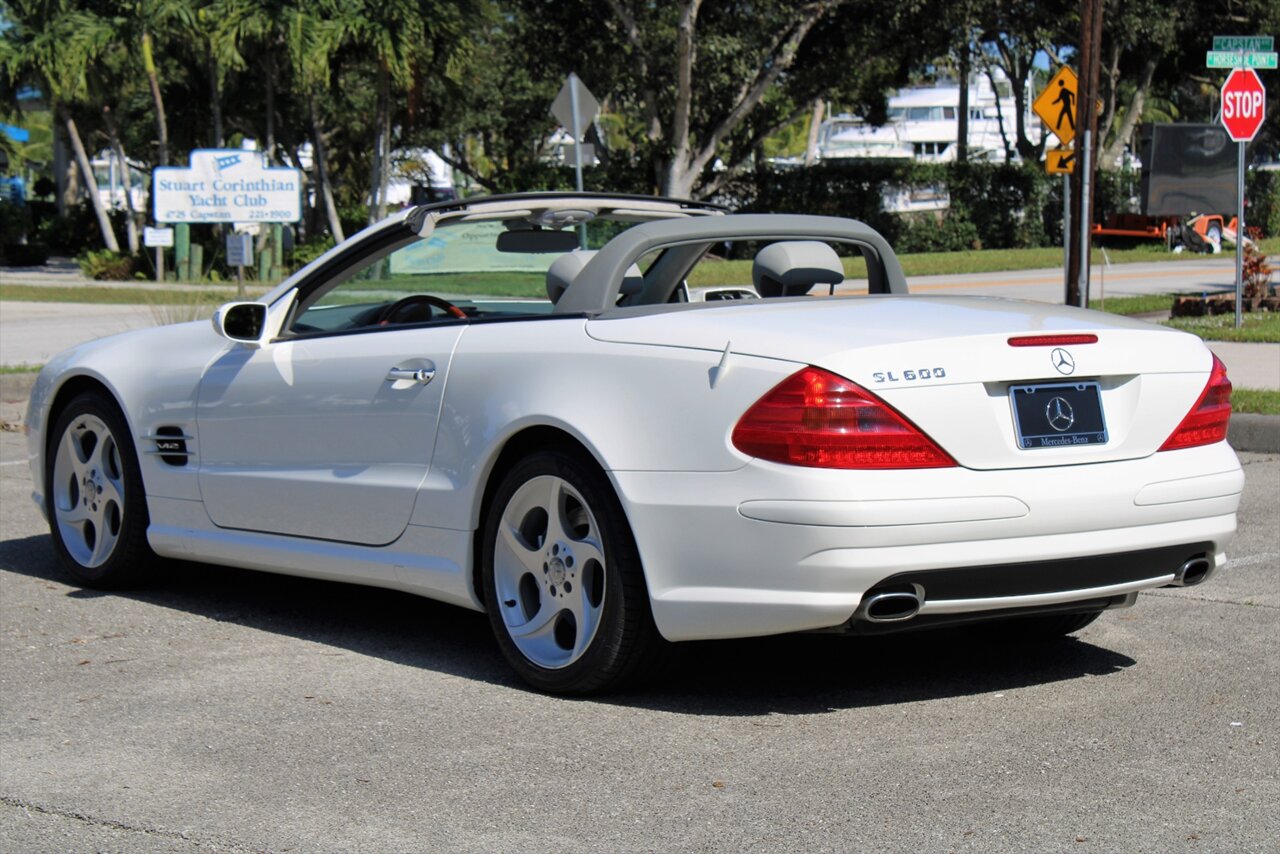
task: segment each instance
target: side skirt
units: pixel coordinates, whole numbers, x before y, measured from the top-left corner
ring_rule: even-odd
[[[472,532],[410,525],[396,542],[382,548],[211,527],[201,502],[151,497],[147,500],[151,517],[147,538],[153,550],[160,556],[312,578],[368,585],[400,590],[479,611],[484,608],[471,589]]]

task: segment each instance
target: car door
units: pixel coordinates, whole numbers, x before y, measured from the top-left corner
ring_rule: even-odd
[[[445,381],[454,349],[468,320],[424,304],[412,304],[413,312],[388,315],[386,310],[405,303],[403,291],[416,289],[388,274],[395,270],[381,255],[336,286],[330,284],[299,292],[299,309],[280,337],[259,348],[233,347],[208,367],[200,385],[197,412],[201,496],[213,524],[224,528],[371,545],[390,544],[404,531],[431,460]]]

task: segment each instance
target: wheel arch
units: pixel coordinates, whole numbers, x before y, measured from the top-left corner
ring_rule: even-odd
[[[45,423],[48,427],[45,432],[45,440],[43,452],[47,455],[50,444],[54,439],[52,427],[73,399],[81,394],[91,392],[101,393],[104,398],[110,401],[121,415],[132,433],[133,423],[114,389],[99,377],[89,374],[77,374],[67,378],[56,390],[49,403]]]
[[[122,419],[129,434],[127,438],[137,454],[137,435],[136,426],[128,410],[121,402],[121,396],[114,387],[103,378],[94,373],[76,373],[65,378],[51,394],[44,410],[42,423],[43,437],[38,447],[39,459],[39,475],[41,480],[37,488],[42,497],[47,490],[45,480],[50,458],[52,443],[58,439],[54,434],[54,428],[59,418],[74,399],[82,394],[91,392],[99,394],[114,407]],[[140,470],[144,505],[147,501],[147,491],[146,472]]]
[[[492,499],[504,477],[519,461],[535,451],[544,450],[562,450],[579,456],[593,465],[605,476],[623,508],[624,519],[626,510],[616,485],[596,453],[582,440],[565,429],[547,424],[527,426],[509,436],[495,456],[484,478],[484,485],[480,493],[477,521],[472,537],[470,577],[471,591],[477,601],[483,603],[482,561],[483,557],[483,538]]]

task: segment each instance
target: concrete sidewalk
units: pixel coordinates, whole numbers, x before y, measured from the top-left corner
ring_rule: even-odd
[[[1280,390],[1280,344],[1207,341],[1207,345],[1226,365],[1229,377],[1235,387],[1253,389]]]

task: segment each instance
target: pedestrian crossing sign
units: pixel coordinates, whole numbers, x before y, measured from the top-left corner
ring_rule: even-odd
[[[1069,145],[1076,136],[1077,128],[1077,98],[1078,82],[1076,74],[1067,66],[1062,66],[1035,100],[1032,105],[1033,110],[1056,136],[1063,146]]]

